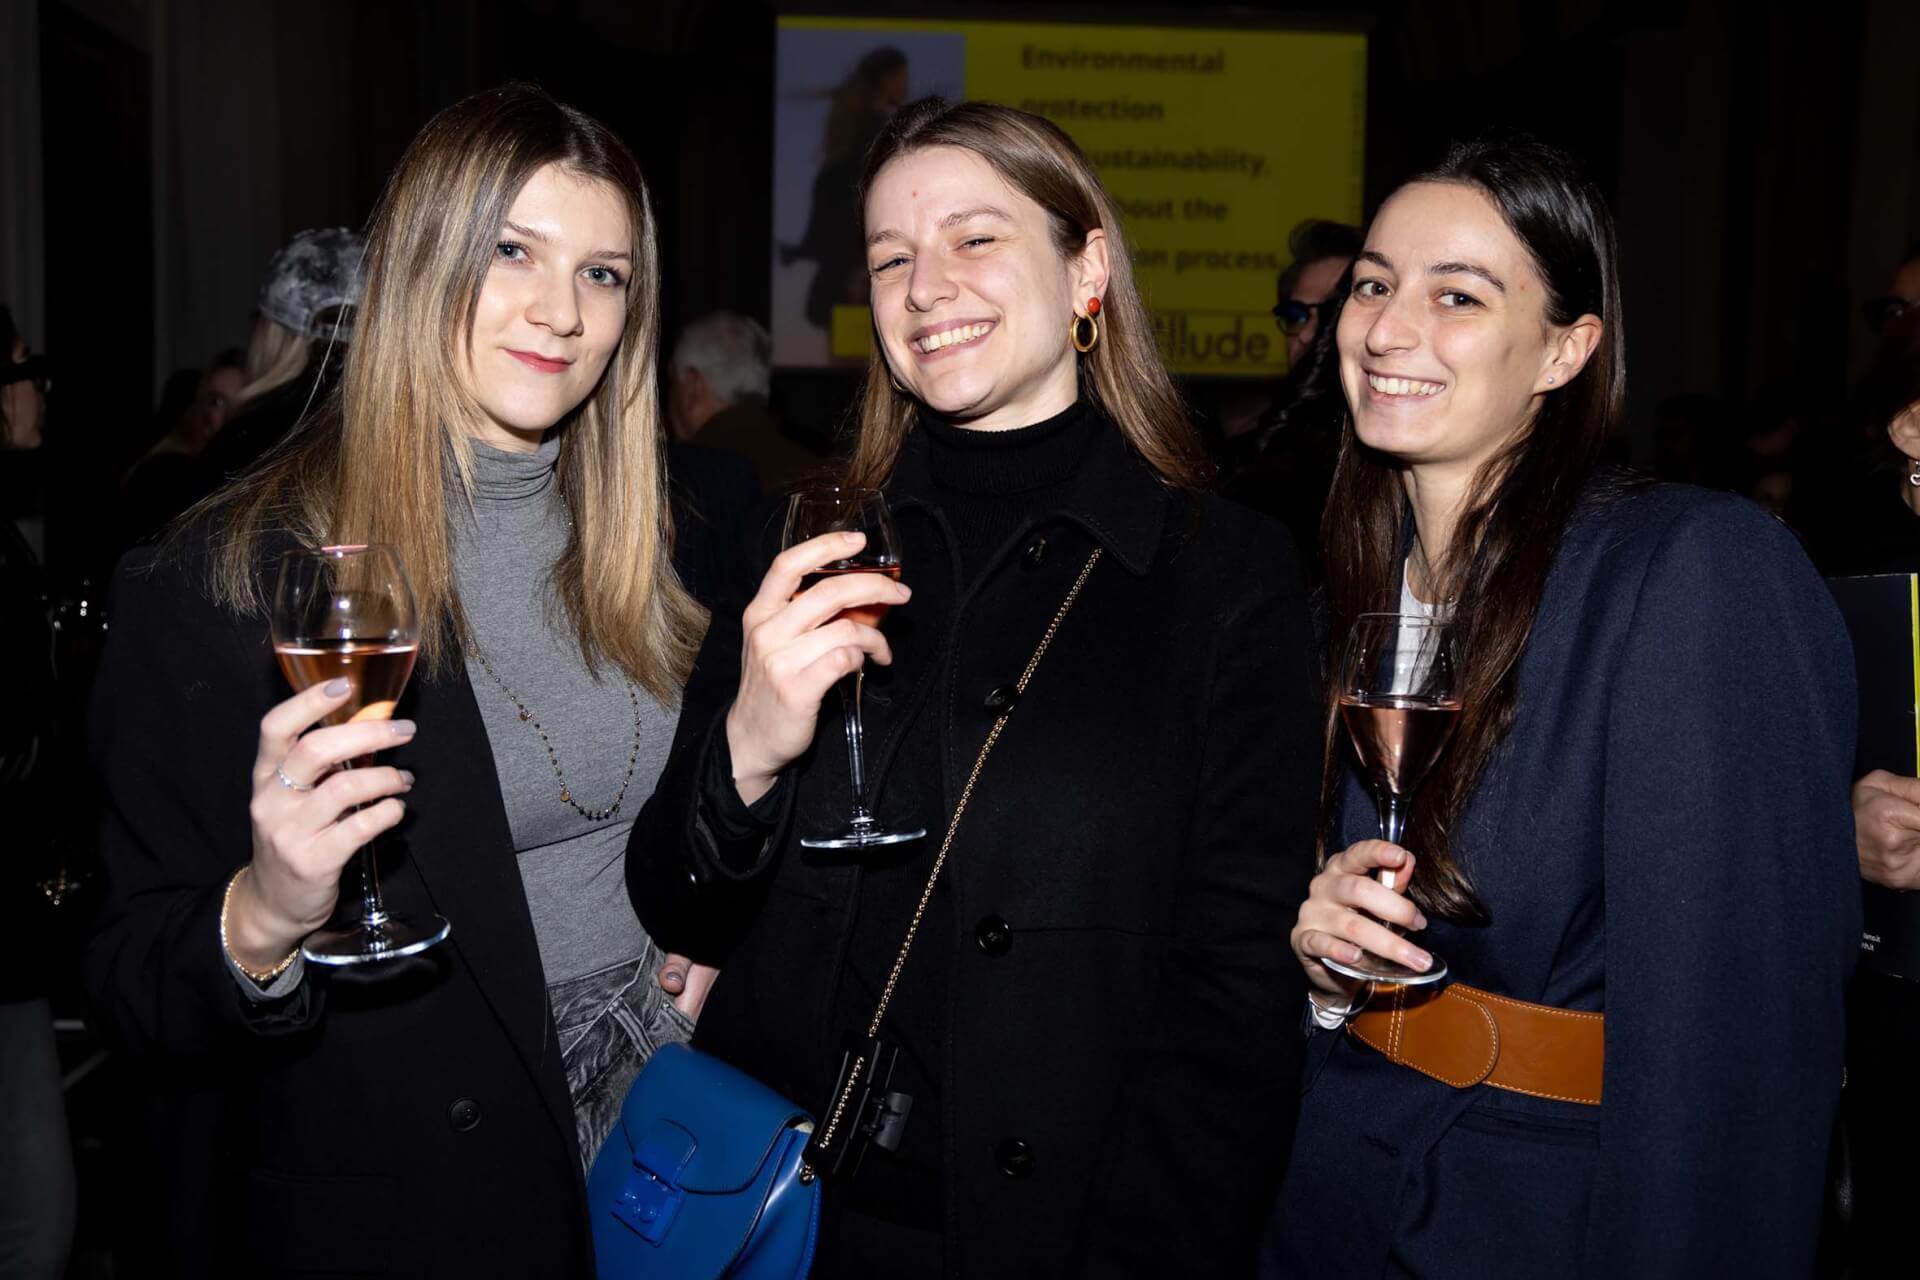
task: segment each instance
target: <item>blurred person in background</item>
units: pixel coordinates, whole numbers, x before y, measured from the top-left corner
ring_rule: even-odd
[[[1296,405],[1310,372],[1305,366],[1317,337],[1326,327],[1323,318],[1338,306],[1343,293],[1342,280],[1361,244],[1359,228],[1332,220],[1312,217],[1296,225],[1288,236],[1289,264],[1278,274],[1273,315],[1283,337],[1287,356],[1286,374],[1276,388],[1250,391],[1229,401],[1220,411],[1218,453],[1229,476],[1276,446],[1283,452],[1295,452],[1296,439],[1286,431],[1288,411]],[[1324,442],[1324,470],[1329,477],[1334,440]]]
[[[11,684],[6,712],[0,719],[0,1154],[0,1276],[51,1280],[64,1275],[76,1218],[76,1195],[61,1078],[49,1002],[49,903],[42,889],[48,812],[42,788],[51,756],[54,717],[52,647],[39,563],[12,521],[0,519],[0,660]],[[43,441],[47,383],[43,363],[36,360],[5,307],[0,305],[0,441],[8,452],[37,449]]]
[[[260,292],[255,320],[245,353],[243,383],[233,394],[224,427],[204,450],[200,496],[210,493],[286,439],[296,424],[326,399],[343,370],[354,331],[354,311],[363,291],[366,242],[357,232],[337,227],[301,231],[273,255]]]
[[[1285,338],[1290,369],[1299,363],[1321,328],[1322,310],[1339,297],[1339,285],[1362,245],[1360,228],[1331,220],[1315,218],[1299,223],[1289,235],[1290,264],[1278,276],[1275,316]]]
[[[779,492],[820,465],[821,457],[786,436],[768,405],[771,376],[771,340],[765,328],[753,319],[731,312],[712,312],[694,321],[680,335],[669,362],[668,421],[674,440],[741,455],[752,464],[760,494]]]
[[[167,430],[130,469],[123,483],[118,517],[121,522],[123,549],[154,533],[205,495],[203,453],[220,432],[245,383],[245,353],[237,348],[219,352],[205,370],[193,377],[190,400],[176,413],[165,415]]]
[[[1876,336],[1884,337],[1892,324],[1904,314],[1920,308],[1920,244],[1915,244],[1894,269],[1885,293],[1868,299],[1862,305],[1863,318]]]

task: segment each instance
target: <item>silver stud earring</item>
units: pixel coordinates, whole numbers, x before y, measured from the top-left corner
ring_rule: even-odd
[[[1910,485],[1920,489],[1920,459],[1910,459],[1910,471],[1907,478]]]
[[[1549,376],[1546,380],[1549,385],[1553,385],[1556,381],[1555,377]]]

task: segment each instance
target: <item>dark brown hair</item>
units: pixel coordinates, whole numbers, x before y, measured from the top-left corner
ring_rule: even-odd
[[[1462,712],[1452,742],[1424,783],[1409,820],[1405,843],[1421,860],[1409,895],[1430,915],[1467,924],[1488,919],[1467,874],[1472,851],[1455,845],[1459,822],[1478,781],[1513,724],[1518,668],[1562,533],[1586,494],[1607,436],[1621,414],[1624,397],[1624,347],[1614,228],[1603,198],[1565,153],[1527,138],[1500,138],[1457,144],[1438,166],[1412,181],[1467,185],[1485,194],[1526,249],[1544,287],[1544,319],[1563,326],[1591,313],[1604,323],[1599,343],[1581,372],[1544,397],[1537,415],[1476,475],[1443,558],[1440,590],[1456,601],[1465,657]],[[1359,612],[1397,610],[1410,520],[1398,463],[1360,443],[1348,418],[1321,536],[1335,655]],[[1330,823],[1345,768],[1334,707],[1330,698],[1322,809]]]
[[[1081,391],[1105,411],[1144,460],[1168,483],[1193,490],[1206,485],[1210,470],[1203,448],[1159,356],[1149,316],[1133,278],[1130,247],[1117,208],[1079,147],[1056,125],[1042,117],[997,104],[925,98],[901,108],[869,150],[861,185],[862,203],[880,171],[895,158],[932,147],[954,147],[977,154],[1015,191],[1034,201],[1049,215],[1055,247],[1067,261],[1083,253],[1089,231],[1102,228],[1107,238],[1111,271],[1098,318],[1101,337],[1092,351],[1079,357]],[[877,340],[869,357],[857,439],[847,468],[848,484],[877,488],[887,478],[919,410],[918,402],[894,387]],[[1060,317],[1060,342],[1066,344],[1070,316]]]

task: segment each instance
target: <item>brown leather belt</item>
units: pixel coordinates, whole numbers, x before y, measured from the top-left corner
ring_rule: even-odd
[[[1597,1106],[1601,1102],[1605,1015],[1530,1003],[1453,983],[1441,989],[1380,984],[1363,1010],[1348,1023],[1350,1033],[1392,1060],[1459,1089],[1481,1084],[1539,1097]]]

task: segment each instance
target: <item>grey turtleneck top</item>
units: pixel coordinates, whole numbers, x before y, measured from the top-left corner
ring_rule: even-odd
[[[559,441],[551,436],[532,454],[511,453],[474,441],[474,499],[470,513],[456,495],[451,502],[455,580],[475,642],[494,671],[532,715],[523,721],[514,700],[471,654],[465,664],[489,739],[548,986],[639,958],[648,942],[629,902],[624,875],[625,846],[634,817],[653,790],[674,735],[679,706],[663,706],[609,665],[590,675],[550,582],[551,570],[565,546],[569,520],[554,477]],[[533,722],[544,728],[572,798],[584,809],[598,812],[613,803],[636,747],[635,703],[638,707],[637,756],[618,813],[591,820],[561,799],[562,786]]]

